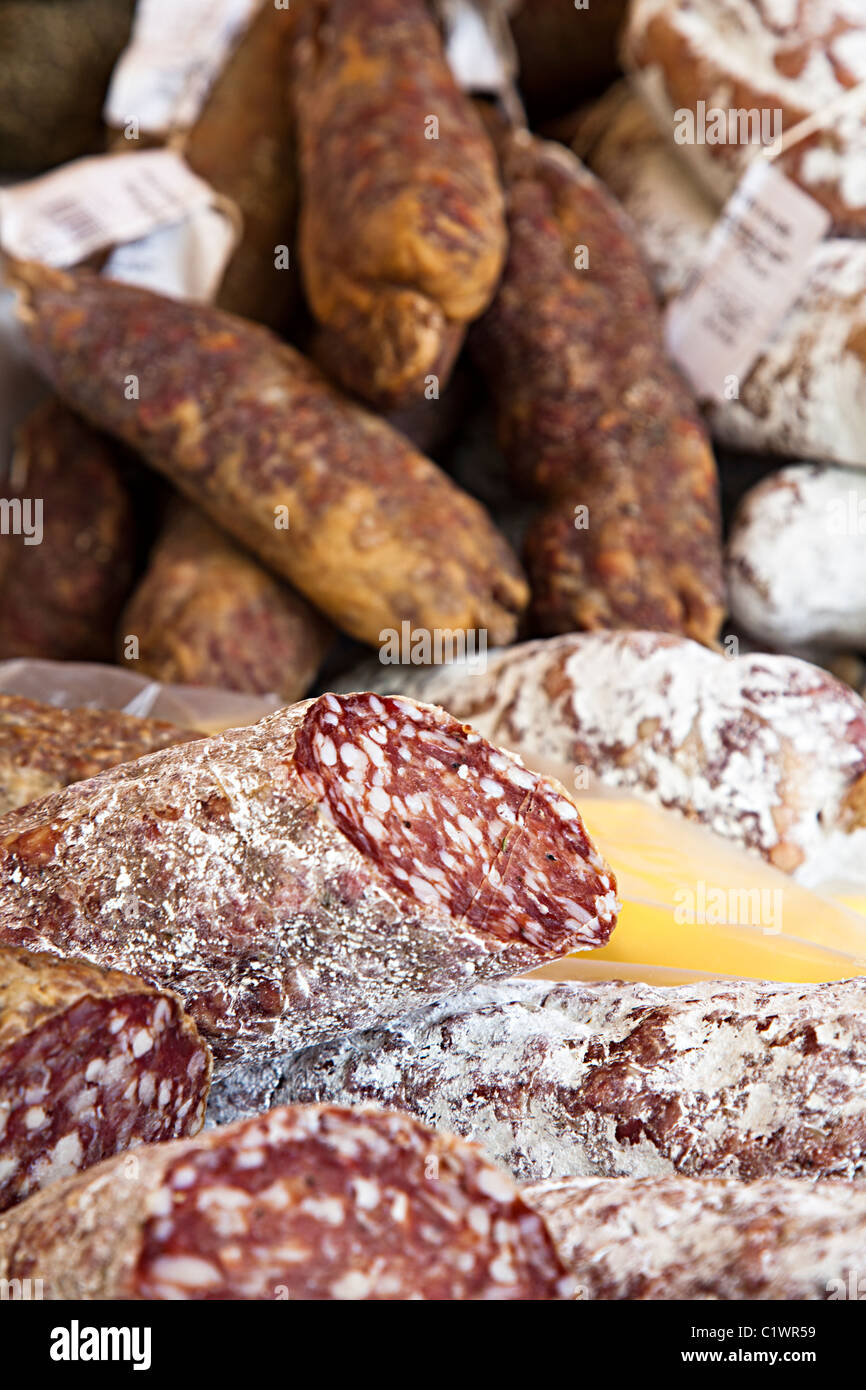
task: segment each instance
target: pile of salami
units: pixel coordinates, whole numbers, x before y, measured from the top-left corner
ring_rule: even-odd
[[[794,983],[712,976],[679,984],[552,976],[562,958],[607,947],[620,911],[616,875],[583,823],[578,787],[635,799],[699,826],[781,883],[866,882],[866,609],[861,515],[866,494],[866,17],[851,0],[770,6],[760,0],[293,0],[11,0],[0,7],[0,1284],[60,1300],[728,1300],[841,1298],[866,1260],[866,987],[863,977]],[[273,712],[235,729],[205,714],[222,691]],[[178,686],[197,718],[154,719],[152,696]],[[104,690],[132,672],[141,688],[123,709]],[[737,292],[766,257],[767,296]]]

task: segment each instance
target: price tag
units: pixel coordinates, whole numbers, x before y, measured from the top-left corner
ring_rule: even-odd
[[[131,39],[114,69],[103,112],[106,123],[119,129],[136,120],[139,133],[157,134],[187,128],[195,122],[211,86],[263,0],[138,0]]]
[[[811,256],[831,225],[830,213],[784,175],[769,159],[755,159],[726,205],[708,241],[702,263],[680,295],[669,306],[666,321],[667,348],[701,398],[722,401],[731,398],[732,378],[738,383],[745,379],[779,324],[798,297],[807,278]]]
[[[13,257],[40,261],[51,266],[70,266],[107,247],[143,237],[160,228],[179,222],[196,209],[212,205],[216,196],[208,184],[193,173],[178,154],[167,149],[102,156],[74,161],[39,178],[0,191],[0,246]]]
[[[106,263],[103,272],[109,278],[138,286],[170,297],[208,303],[216,296],[227,264],[237,242],[236,228],[224,213],[212,207],[198,207],[181,222],[153,232],[148,237],[116,247]]]

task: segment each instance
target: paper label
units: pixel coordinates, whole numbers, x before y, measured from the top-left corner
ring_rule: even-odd
[[[178,154],[169,150],[154,150],[101,156],[71,162],[40,178],[0,191],[0,244],[10,256],[60,267],[73,265],[109,246],[142,238],[159,228],[180,222],[195,210],[212,205],[215,196],[208,184],[193,173]]]
[[[831,225],[830,214],[762,156],[751,165],[725,207],[709,238],[702,263],[679,296],[668,306],[665,336],[670,354],[689,379],[700,398],[723,402],[735,397],[770,338],[800,294],[808,275],[811,256]]]
[[[261,0],[138,0],[131,39],[114,69],[103,112],[106,123],[119,129],[136,120],[139,133],[155,134],[185,129],[195,122],[211,86],[222,69],[231,50],[261,4]]]
[[[220,286],[226,266],[236,244],[236,232],[229,218],[215,208],[199,207],[181,222],[154,232],[145,238],[118,246],[106,262],[103,272],[108,277],[171,297],[207,303],[213,300]]]
[[[517,66],[514,46],[506,16],[506,9],[499,0],[438,0],[437,9],[444,27],[446,57],[455,81],[465,91],[492,94],[502,94],[508,91],[515,78]]]

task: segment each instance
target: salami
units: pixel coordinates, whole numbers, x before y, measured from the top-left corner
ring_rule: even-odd
[[[664,988],[638,984],[514,980],[477,988],[462,996],[415,1012],[380,1029],[364,1031],[301,1052],[287,1062],[272,1101],[396,1104],[427,1122],[470,1137],[523,1181],[570,1176],[651,1176],[668,1173],[753,1179],[770,1174],[855,1178],[866,1171],[866,982],[784,986],[751,981],[710,982]],[[211,1114],[223,1120],[242,1112],[244,1101],[229,1084],[215,1089]]]
[[[729,658],[676,636],[648,633],[570,634],[489,654],[484,672],[460,663],[427,671],[396,667],[362,670],[366,683],[385,692],[402,691],[445,706],[455,717],[471,721],[485,737],[512,750],[538,769],[575,769],[699,822],[811,885],[837,876],[858,879],[863,869],[866,758],[866,705],[856,693],[822,669],[794,658],[755,653]]]
[[[109,1160],[90,1174],[54,1185],[0,1220],[0,1278],[42,1280],[47,1299],[321,1300],[546,1300],[567,1296],[571,1288],[542,1220],[523,1202],[515,1185],[472,1144],[429,1130],[404,1114],[322,1107],[285,1108],[191,1139],[139,1149],[133,1161]]]
[[[513,554],[482,508],[384,422],[343,399],[301,355],[262,328],[205,307],[174,301],[82,272],[66,273],[32,265],[18,267],[18,282],[27,285],[26,327],[38,363],[62,394],[93,422],[124,439],[212,518],[351,635],[377,646],[383,629],[398,630],[404,619],[426,631],[484,629],[490,643],[511,641],[528,593]]]
[[[66,710],[17,696],[0,694],[0,815],[116,765],[170,745],[195,739],[201,735],[163,721],[139,718],[114,711],[83,709]]]
[[[546,1220],[559,1252],[574,1279],[576,1298],[607,1300],[841,1300],[862,1298],[862,1274],[866,1252],[866,1185],[855,1182],[769,1178],[752,1183],[715,1179],[695,1180],[665,1177],[634,1180],[571,1179],[523,1188],[524,1199]]]
[[[362,7],[349,0],[311,0],[303,15],[295,51],[294,94],[298,132],[301,185],[299,240],[302,272],[312,311],[322,328],[317,352],[343,386],[383,407],[423,397],[431,373],[440,386],[447,380],[468,323],[487,307],[502,268],[505,245],[503,202],[493,149],[472,106],[450,75],[436,26],[423,0],[368,0]]]
[[[152,755],[48,798],[0,822],[0,939],[116,965],[177,989],[226,1070],[251,1099],[268,1085],[286,1050],[385,1019],[480,978],[510,975],[566,953],[604,943],[614,925],[617,907],[613,876],[589,840],[575,806],[557,783],[544,781],[443,713],[407,700],[327,696],[277,712],[253,726]]]
[[[12,522],[0,533],[0,660],[15,657],[100,661],[111,660],[115,622],[132,583],[136,525],[133,504],[117,470],[117,448],[56,401],[50,401],[31,414],[18,430],[6,495]],[[15,507],[21,507],[21,526],[15,527]]]
[[[0,1211],[50,1182],[86,1168],[137,1143],[159,1141],[196,1133],[202,1127],[211,1069],[209,1051],[174,993],[152,989],[139,979],[77,961],[0,946]]]
[[[862,6],[846,0],[817,0],[813,3],[776,6],[757,0],[633,0],[622,40],[623,62],[652,107],[657,126],[669,135],[676,153],[687,162],[714,201],[720,204],[733,190],[761,144],[769,145],[807,118],[818,118],[815,126],[778,153],[779,168],[832,215],[834,232],[860,238],[866,231],[865,161],[861,106],[843,99],[866,78],[866,19]]]
[[[229,263],[216,300],[220,308],[281,328],[285,326],[296,297],[297,283],[287,255],[278,266],[279,249],[292,247],[296,206],[296,187],[291,109],[286,80],[290,34],[295,21],[296,4],[289,7],[263,3],[212,88],[196,122],[183,140],[183,154],[189,165],[219,193],[233,201],[242,215],[243,227],[240,242]]]
[[[132,668],[164,682],[264,693],[274,692],[290,703],[307,693],[334,635],[326,622],[301,597],[262,568],[194,508],[178,500],[151,552],[148,568],[123,612],[120,627],[120,648]]]
[[[622,211],[598,181],[567,150],[518,130],[504,133],[500,145],[508,202],[509,254],[495,302],[472,331],[471,344],[497,403],[501,439],[517,481],[544,505],[524,544],[537,631],[550,634],[595,628],[644,628],[680,632],[706,642],[715,639],[724,613],[718,485],[715,462],[699,412],[683,380],[666,360],[661,320],[653,290]]]

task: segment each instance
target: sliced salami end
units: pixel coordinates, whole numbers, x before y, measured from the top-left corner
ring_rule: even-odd
[[[174,1161],[151,1196],[131,1296],[148,1299],[249,1300],[550,1299],[568,1294],[568,1283],[543,1222],[524,1203],[510,1177],[491,1165],[478,1147],[439,1133],[400,1113],[313,1106],[286,1108],[206,1135]]]
[[[546,956],[604,944],[615,924],[617,907],[614,875],[592,844],[576,807],[562,788],[527,770],[517,758],[498,749],[441,710],[399,697],[326,694],[313,703],[298,733],[295,760],[300,777],[320,801],[327,815],[388,881],[419,904],[439,910],[492,937],[532,945]]]
[[[136,1144],[196,1134],[203,1122],[210,1077],[208,1049],[174,995],[158,991],[128,976],[25,951],[0,948],[0,1211],[53,1180],[70,1175]]]

